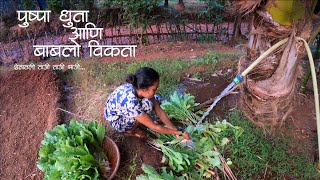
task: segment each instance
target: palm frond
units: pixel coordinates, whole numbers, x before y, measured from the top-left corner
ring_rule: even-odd
[[[259,7],[263,0],[235,0],[237,1],[233,1],[233,3],[227,8],[227,12],[232,15],[239,15],[239,14],[243,15],[243,16],[248,14],[254,11]]]

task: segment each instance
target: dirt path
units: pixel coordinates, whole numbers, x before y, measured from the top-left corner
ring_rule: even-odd
[[[58,119],[55,116],[54,111],[57,105],[58,99],[60,96],[56,77],[51,71],[14,71],[9,73],[0,75],[0,144],[0,162],[1,166],[0,175],[0,179],[42,179],[43,175],[36,166],[36,162],[38,157],[38,152],[42,138],[43,140],[44,131],[51,126],[56,123]]]

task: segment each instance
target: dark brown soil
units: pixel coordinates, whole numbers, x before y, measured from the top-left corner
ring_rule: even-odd
[[[138,175],[142,173],[144,172],[141,168],[142,163],[150,165],[154,167],[160,167],[161,163],[162,153],[151,147],[147,145],[146,140],[141,139],[134,137],[124,137],[122,140],[117,143],[118,144],[121,156],[121,161],[119,170],[115,179],[128,179],[128,177],[132,172],[131,176],[133,180]],[[135,166],[135,170],[131,168]]]
[[[51,71],[13,71],[9,73],[0,75],[0,144],[0,162],[1,166],[0,175],[1,179],[42,179],[43,175],[36,165],[40,143],[43,138],[44,132],[47,129],[58,123],[56,118],[55,111],[60,94],[56,77]]]
[[[191,81],[188,77],[183,83],[186,87],[187,92],[195,96],[196,101],[200,103],[202,103],[213,98],[221,94],[220,93],[233,81],[223,76],[208,76],[210,77],[205,77],[203,81],[195,81],[191,79]],[[224,117],[228,115],[229,110],[236,108],[238,106],[239,96],[237,90],[235,90],[235,94],[231,94],[221,99],[213,109],[211,112],[211,117],[209,114],[209,118],[215,116],[217,116],[221,118],[226,118]]]
[[[313,157],[317,163],[318,159],[318,154],[317,147],[318,149],[317,136],[317,126],[315,114],[315,110],[314,97],[313,93],[312,86],[308,86],[305,92],[297,94],[297,99],[294,105],[293,109],[293,113],[289,117],[282,128],[279,130],[284,134],[293,138],[295,141],[292,147],[293,148],[288,151],[292,152],[297,151],[301,152],[302,151],[306,151],[311,158]],[[320,88],[319,83],[317,88]]]

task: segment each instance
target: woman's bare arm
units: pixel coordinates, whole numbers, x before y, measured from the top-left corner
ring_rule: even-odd
[[[146,126],[152,130],[156,132],[164,134],[181,135],[182,131],[178,131],[175,129],[173,129],[161,126],[162,125],[156,125],[152,120],[150,116],[146,113],[144,114],[136,117],[137,121],[138,121],[142,124]],[[186,132],[184,132],[182,136],[186,139],[190,139],[189,134]]]

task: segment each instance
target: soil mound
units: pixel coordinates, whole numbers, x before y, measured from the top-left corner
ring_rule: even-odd
[[[0,175],[1,179],[42,179],[43,175],[41,171],[36,166],[40,144],[43,138],[45,130],[50,128],[59,123],[56,111],[60,96],[59,85],[57,78],[52,71],[13,71],[5,74],[0,74],[0,144],[0,162],[1,166]]]

